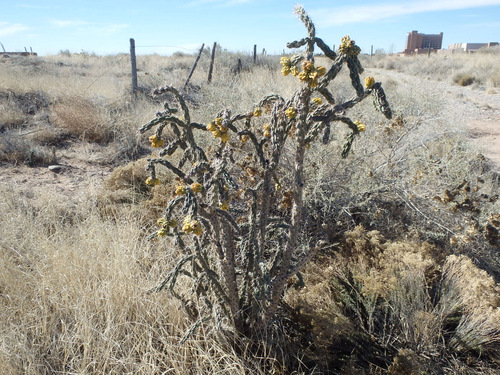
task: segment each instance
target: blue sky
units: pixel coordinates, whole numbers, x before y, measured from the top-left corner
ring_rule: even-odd
[[[129,52],[129,39],[134,37],[138,55],[151,53],[170,54],[176,51],[194,52],[204,43],[210,46],[216,41],[224,48],[232,51],[251,52],[255,43],[259,52],[264,48],[270,54],[281,54],[287,42],[306,36],[305,29],[293,13],[295,2],[279,0],[166,0],[162,1],[142,0],[75,0],[33,0],[9,1],[3,0],[0,16],[0,41],[9,53],[31,48],[40,55],[55,54],[62,50],[73,52],[92,52],[103,55]],[[387,0],[383,1],[351,0],[306,0],[301,3],[314,21],[318,35],[329,45],[338,45],[341,37],[347,34],[351,36],[366,54],[372,49],[383,49],[388,53],[404,50],[407,33],[413,30],[430,34],[444,33],[443,47],[447,48],[450,43],[500,41],[500,0]]]

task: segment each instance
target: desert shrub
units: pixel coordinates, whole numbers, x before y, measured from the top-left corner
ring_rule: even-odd
[[[493,87],[498,88],[496,87],[500,87],[500,74],[498,74],[490,77],[489,81]]]
[[[324,257],[315,264],[309,265],[304,272],[305,285],[303,289],[289,291],[286,300],[297,315],[297,320],[310,327],[312,344],[316,349],[315,356],[323,356],[322,361],[330,364],[330,369],[344,373],[350,368],[357,368],[372,373],[369,367],[375,365],[378,369],[392,374],[428,372],[432,373],[448,366],[465,366],[474,362],[478,374],[493,368],[492,362],[498,357],[500,348],[499,321],[497,316],[500,311],[498,285],[485,271],[478,269],[468,257],[444,254],[441,249],[427,243],[388,241],[377,231],[367,231],[359,226],[352,231],[347,232],[338,245],[336,257]]]
[[[476,79],[473,75],[468,74],[464,73],[457,73],[453,78],[453,82],[454,82],[460,86],[468,86],[474,83]]]
[[[55,150],[53,148],[41,146],[18,134],[0,134],[0,162],[6,162],[16,164],[25,164],[31,166],[46,166],[56,162]]]
[[[53,118],[53,122],[56,126],[66,130],[75,136],[86,141],[106,144],[112,141],[114,137],[114,130],[113,126],[109,124],[109,120],[106,114],[97,106],[89,100],[82,97],[67,98],[55,103],[52,109]]]

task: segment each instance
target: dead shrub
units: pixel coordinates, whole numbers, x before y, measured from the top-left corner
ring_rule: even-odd
[[[476,77],[472,75],[464,73],[457,73],[453,78],[453,82],[459,85],[460,86],[468,86],[472,84],[476,81]]]
[[[46,147],[35,144],[28,139],[16,134],[5,134],[0,137],[0,162],[4,162],[16,164],[25,164],[31,166],[45,166],[56,162],[54,150]]]
[[[377,231],[367,231],[360,226],[346,233],[339,246],[334,258],[324,258],[307,267],[304,273],[306,287],[299,290],[289,289],[286,300],[296,314],[295,319],[309,329],[316,356],[321,357],[342,374],[349,368],[368,369],[370,363],[391,374],[433,373],[447,366],[464,366],[473,363],[481,367],[481,371],[471,373],[478,374],[491,368],[500,354],[500,308],[499,287],[488,273],[476,267],[468,256],[445,255],[441,249],[424,242],[388,241]]]
[[[130,196],[150,196],[148,186],[144,182],[148,175],[145,169],[147,163],[146,159],[141,159],[122,166],[117,167],[110,175],[104,183],[105,190],[112,192],[128,192]]]
[[[109,115],[101,108],[96,105],[90,100],[82,97],[73,96],[70,98],[65,98],[56,103],[52,108],[53,122],[57,127],[64,129],[68,131],[75,136],[81,139],[89,142],[93,142],[101,144],[106,144],[112,141],[115,136],[115,130],[109,120]]]

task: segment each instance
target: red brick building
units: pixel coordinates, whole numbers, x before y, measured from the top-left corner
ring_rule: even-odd
[[[438,50],[442,48],[442,43],[443,33],[437,34],[425,34],[419,33],[415,30],[407,34],[407,41],[405,50],[402,52],[406,55],[425,53],[431,50]]]

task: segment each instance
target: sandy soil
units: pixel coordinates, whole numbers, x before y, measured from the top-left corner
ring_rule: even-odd
[[[41,193],[49,193],[57,198],[77,201],[86,197],[89,191],[96,191],[104,179],[112,172],[112,167],[103,162],[106,158],[106,148],[93,145],[76,142],[65,149],[57,150],[56,155],[61,168],[57,171],[53,171],[45,167],[32,168],[25,166],[12,166],[6,165],[0,166],[0,184],[14,185],[28,197],[32,197]],[[388,77],[398,81],[409,82],[413,81],[421,85],[428,85],[431,90],[439,90],[448,100],[448,110],[454,112],[455,117],[464,120],[470,135],[471,141],[475,143],[486,158],[491,161],[492,168],[500,172],[500,90],[496,93],[483,91],[477,88],[454,86],[444,82],[428,81],[423,81],[416,77],[412,77],[391,71],[373,69],[369,72],[383,81]]]
[[[492,169],[500,173],[500,89],[492,90],[487,91],[478,87],[470,86],[463,87],[445,82],[426,80],[392,71],[371,69],[370,71],[375,77],[380,77],[382,82],[388,78],[392,79],[398,82],[405,82],[426,87],[430,91],[436,91],[442,95],[445,100],[446,106],[444,110],[452,112],[454,117],[464,123],[472,141],[478,148],[478,149],[490,162]]]

